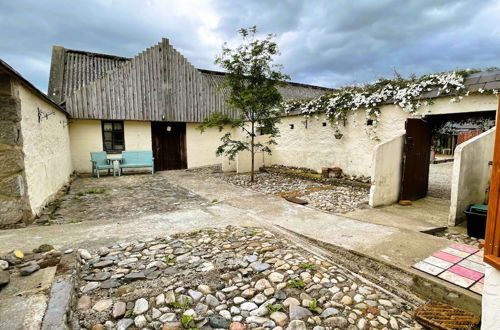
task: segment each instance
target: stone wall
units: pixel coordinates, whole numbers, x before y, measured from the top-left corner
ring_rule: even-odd
[[[30,209],[25,186],[25,181],[24,160],[22,148],[22,141],[20,121],[21,121],[21,104],[20,99],[15,96],[13,92],[14,88],[11,76],[0,73],[0,228],[5,227],[13,226],[22,222],[26,219],[31,219],[32,215]]]

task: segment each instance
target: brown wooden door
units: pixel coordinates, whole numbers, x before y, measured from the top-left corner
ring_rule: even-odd
[[[186,127],[185,123],[169,122],[152,122],[152,142],[155,170],[159,171],[164,170],[184,169],[187,168],[186,151],[186,145],[185,141],[186,137]]]
[[[422,119],[407,119],[406,124],[406,131],[405,144],[403,158],[403,169],[400,199],[405,200],[416,200],[427,196],[428,187],[431,141],[431,135],[429,123]]]

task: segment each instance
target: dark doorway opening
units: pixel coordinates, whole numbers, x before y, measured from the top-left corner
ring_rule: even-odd
[[[186,144],[186,124],[177,122],[151,122],[152,134],[152,144],[155,170],[161,171],[166,170],[187,169]]]
[[[454,153],[457,146],[471,138],[482,133],[495,125],[495,111],[484,111],[483,112],[429,115],[422,119],[408,118],[405,125],[406,130],[405,143],[402,164],[402,177],[400,195],[400,200],[416,200],[427,196],[450,199],[453,162]]]

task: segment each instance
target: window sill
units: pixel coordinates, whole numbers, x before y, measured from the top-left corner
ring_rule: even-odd
[[[120,151],[104,151],[108,154],[120,154],[124,151],[126,150],[122,150]]]

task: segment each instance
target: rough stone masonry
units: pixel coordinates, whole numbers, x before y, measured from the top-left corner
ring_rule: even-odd
[[[12,77],[0,74],[0,227],[7,227],[31,218],[25,185],[24,164],[22,146],[22,140],[20,132],[21,108],[20,100],[13,93],[13,82]]]

